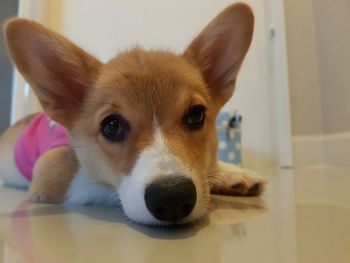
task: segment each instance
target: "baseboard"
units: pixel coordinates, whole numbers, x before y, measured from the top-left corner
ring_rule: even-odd
[[[327,135],[324,140],[323,145],[323,162],[326,164],[333,166],[350,166],[350,132],[346,132],[348,133],[342,133]]]
[[[350,167],[350,132],[345,132],[341,133],[329,134],[321,135],[293,136],[293,148],[294,166],[297,167],[323,165],[331,166]]]
[[[294,167],[314,166],[321,165],[323,161],[323,139],[319,136],[293,136],[293,153]]]

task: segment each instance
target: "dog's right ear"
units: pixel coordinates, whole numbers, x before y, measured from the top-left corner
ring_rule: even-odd
[[[7,22],[5,29],[8,48],[11,56],[18,69],[31,86],[38,97],[41,104],[49,116],[56,121],[66,126],[70,126],[79,113],[83,100],[92,84],[96,78],[102,64],[95,58],[62,36],[54,32],[35,22],[23,19],[14,19]]]
[[[250,7],[242,3],[237,3],[228,7],[224,10],[215,18],[207,26],[192,42],[186,50],[184,54],[185,58],[198,67],[203,77],[206,82],[213,97],[222,106],[232,96],[235,86],[236,78],[244,58],[248,50],[252,40],[254,25],[254,16]]]

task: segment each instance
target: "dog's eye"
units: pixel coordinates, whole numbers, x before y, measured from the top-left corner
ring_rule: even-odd
[[[191,107],[184,117],[184,122],[190,130],[197,130],[203,127],[203,126],[205,122],[205,107],[201,105],[196,105]]]
[[[102,121],[101,126],[101,132],[104,137],[109,141],[114,142],[120,142],[124,140],[126,138],[127,134],[130,130],[130,126],[126,120],[121,116],[117,114],[113,115],[111,115],[107,117]]]

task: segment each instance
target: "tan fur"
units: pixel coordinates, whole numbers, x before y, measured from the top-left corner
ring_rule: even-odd
[[[208,106],[212,101],[197,69],[192,66],[183,58],[167,52],[147,52],[140,50],[133,50],[108,62],[101,71],[102,77],[96,84],[96,88],[92,90],[86,100],[86,107],[71,133],[73,137],[78,137],[81,130],[87,131],[87,135],[100,146],[107,160],[114,168],[116,172],[129,173],[139,153],[152,142],[152,136],[154,132],[153,122],[155,116],[157,123],[171,143],[173,140],[175,145],[169,145],[174,152],[186,162],[196,159],[192,167],[199,170],[201,174],[205,174],[205,169],[209,166],[208,161],[211,154],[210,149],[215,148],[212,141],[212,128],[205,128],[195,133],[187,131],[182,119],[183,116],[192,105],[201,104]],[[125,144],[118,144],[112,145],[99,134],[100,124],[103,119],[114,112],[121,112],[130,123],[132,130]],[[217,111],[209,108],[207,115],[207,125],[215,128],[214,122]],[[192,146],[193,151],[188,151],[188,145]],[[86,122],[90,118],[92,122]]]
[[[78,47],[62,36],[34,22],[21,19],[10,20],[6,27],[6,36],[10,53],[17,67],[31,85],[48,115],[68,129],[71,139],[71,149],[65,147],[52,150],[41,157],[35,167],[34,178],[30,191],[37,198],[56,202],[62,200],[77,169],[81,163],[98,182],[115,186],[119,184],[121,177],[128,175],[140,153],[152,143],[152,137],[156,129],[160,128],[169,149],[194,173],[203,197],[209,197],[209,183],[216,183],[215,193],[236,194],[248,193],[248,188],[253,186],[245,176],[235,177],[240,179],[226,182],[209,180],[208,174],[214,171],[222,172],[223,168],[217,163],[217,137],[215,123],[216,116],[225,102],[230,98],[234,90],[237,74],[251,42],[253,30],[254,18],[251,9],[243,4],[236,4],[227,8],[207,26],[189,46],[182,55],[161,51],[145,51],[141,49],[134,49],[121,54],[104,64]],[[120,114],[130,123],[131,131],[123,143],[109,143],[100,133],[102,119],[114,113]],[[203,128],[195,132],[189,131],[183,121],[183,117],[191,106],[202,104],[206,109],[206,121]],[[238,182],[244,184],[241,191],[232,191],[232,185]],[[240,174],[235,168],[230,167],[231,175]],[[264,183],[261,179],[257,179],[253,182]]]
[[[74,152],[70,147],[63,146],[65,147],[58,147],[48,151],[41,155],[34,166],[33,177],[29,190],[30,197],[34,202],[57,203],[64,201],[66,193],[68,190],[70,184],[79,168],[79,164]]]

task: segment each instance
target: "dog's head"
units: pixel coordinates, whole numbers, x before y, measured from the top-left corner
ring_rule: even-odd
[[[220,109],[233,93],[237,74],[251,42],[253,30],[254,19],[250,8],[243,4],[235,4],[224,10],[196,37],[183,54],[135,49],[121,54],[106,63],[102,63],[62,36],[49,30],[38,24],[27,20],[17,19],[9,21],[6,27],[6,35],[11,56],[19,70],[32,87],[48,115],[68,129],[72,144],[83,169],[98,182],[110,185],[118,189],[123,208],[128,217],[136,221],[148,224],[157,224],[173,222],[183,223],[199,219],[207,210],[210,192],[207,174],[215,167],[217,160],[217,145],[215,119]]]

